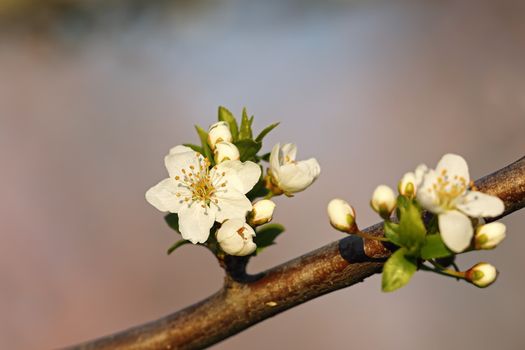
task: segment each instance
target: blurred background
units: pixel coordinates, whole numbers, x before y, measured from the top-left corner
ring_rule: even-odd
[[[355,206],[361,228],[379,221],[367,204],[375,186],[384,183],[394,187],[401,175],[423,161],[432,167],[446,151],[459,153],[469,161],[472,178],[479,178],[525,155],[525,1],[424,1],[314,1],[282,0],[276,1],[0,0],[0,349],[47,349],[65,346],[152,320],[207,297],[221,286],[223,276],[213,257],[201,247],[185,246],[168,258],[165,251],[177,237],[164,223],[162,214],[146,203],[143,193],[166,175],[162,159],[172,145],[198,141],[192,125],[207,126],[215,121],[218,105],[225,105],[238,115],[244,105],[254,116],[257,130],[277,120],[282,124],[267,138],[266,151],[276,142],[298,143],[300,158],[315,156],[322,165],[322,176],[310,189],[292,199],[278,198],[275,220],[288,228],[278,243],[250,264],[252,273],[274,266],[343,236],[329,227],[324,209],[332,197],[344,197]],[[392,294],[380,293],[380,276],[289,310],[213,347],[217,349],[319,348],[416,349],[525,349],[522,327],[525,321],[525,254],[525,210],[502,220],[508,227],[508,238],[497,250],[459,259],[465,269],[481,259],[495,264],[501,272],[498,282],[484,291],[437,275],[418,273],[408,287]]]

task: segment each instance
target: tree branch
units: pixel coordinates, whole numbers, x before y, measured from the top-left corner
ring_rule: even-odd
[[[247,275],[244,269],[249,259],[231,257],[226,261],[227,271],[224,286],[215,294],[200,302],[158,320],[69,348],[74,349],[189,349],[201,348],[214,344],[272,316],[312,299],[336,290],[355,284],[376,273],[381,272],[383,263],[391,252],[382,243],[375,240],[363,240],[355,235],[339,240],[257,275]],[[516,162],[477,181],[476,185],[480,191],[497,196],[503,200],[506,208],[503,217],[525,206],[525,156]],[[376,224],[363,231],[369,234],[382,235],[382,224]]]

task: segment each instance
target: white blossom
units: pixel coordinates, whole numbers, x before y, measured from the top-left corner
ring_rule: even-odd
[[[220,121],[210,126],[208,133],[208,143],[212,150],[214,150],[217,143],[222,141],[227,142],[232,142],[233,138],[228,123],[224,121]]]
[[[504,212],[504,203],[497,197],[475,191],[469,190],[470,177],[466,161],[460,156],[452,154],[446,154],[440,160],[435,170],[431,169],[424,173],[420,186],[417,192],[417,199],[422,207],[438,215],[439,229],[444,242],[453,252],[462,252],[470,245],[473,234],[473,229],[470,217],[477,218],[498,216]]]
[[[297,146],[293,144],[284,144],[281,148],[280,144],[276,144],[273,148],[270,157],[270,168],[269,173],[273,184],[285,194],[290,195],[304,190],[312,184],[318,177],[320,173],[320,165],[314,157],[304,161],[296,161]]]
[[[210,162],[200,154],[184,146],[176,146],[170,150],[169,154],[165,157],[165,163],[169,176],[146,192],[146,200],[160,211],[165,212],[177,213],[179,217],[179,229],[183,238],[195,243],[204,243],[208,238],[210,229],[215,221],[220,222],[234,218],[245,218],[246,214],[252,209],[252,204],[245,194],[250,191],[260,178],[261,171],[259,166],[253,162],[225,161],[209,169]]]
[[[273,201],[266,199],[262,199],[264,200],[260,200],[253,204],[253,209],[249,216],[249,223],[255,226],[262,225],[271,221],[273,217],[273,213],[276,205]]]
[[[341,199],[332,199],[328,205],[327,210],[331,225],[336,229],[343,232],[350,232],[355,226],[355,212],[352,206],[349,205],[349,203]]]
[[[217,164],[222,162],[226,160],[240,160],[240,154],[238,148],[234,144],[224,141],[220,142],[216,143],[214,153],[214,159]]]
[[[498,272],[494,266],[488,263],[478,263],[467,271],[465,275],[468,281],[481,288],[485,288],[494,283],[498,276]]]
[[[476,228],[475,237],[475,245],[476,249],[491,249],[495,248],[498,244],[502,242],[506,236],[506,228],[504,224],[499,222],[492,222],[492,223],[481,225]]]
[[[222,250],[228,254],[238,256],[244,256],[253,253],[257,247],[252,238],[255,237],[255,233],[252,227],[245,223],[243,219],[231,219],[224,222],[216,233],[217,240]]]
[[[384,185],[379,185],[373,193],[371,201],[371,207],[378,213],[383,217],[389,217],[396,205],[396,198],[395,194],[392,189],[388,186]]]

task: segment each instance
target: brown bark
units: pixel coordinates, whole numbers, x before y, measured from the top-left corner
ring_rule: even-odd
[[[226,263],[228,272],[223,287],[215,294],[200,302],[158,320],[108,336],[71,347],[71,349],[194,349],[209,346],[235,334],[261,321],[295,306],[325,294],[357,283],[372,275],[381,271],[383,263],[390,252],[379,241],[366,240],[353,236],[349,236],[341,240],[332,243],[257,275],[246,275],[245,270],[248,258],[230,258]],[[476,185],[480,191],[497,196],[505,202],[505,216],[525,206],[525,157],[510,165],[477,181]],[[382,224],[376,224],[363,231],[375,235],[382,235]]]

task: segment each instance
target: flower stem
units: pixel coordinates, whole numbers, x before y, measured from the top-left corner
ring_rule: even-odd
[[[423,270],[430,271],[443,275],[451,277],[458,279],[463,279],[467,278],[465,272],[448,269],[441,266],[435,262],[431,260],[427,260],[435,267],[433,268],[429,267],[425,265],[421,265],[421,269]]]

